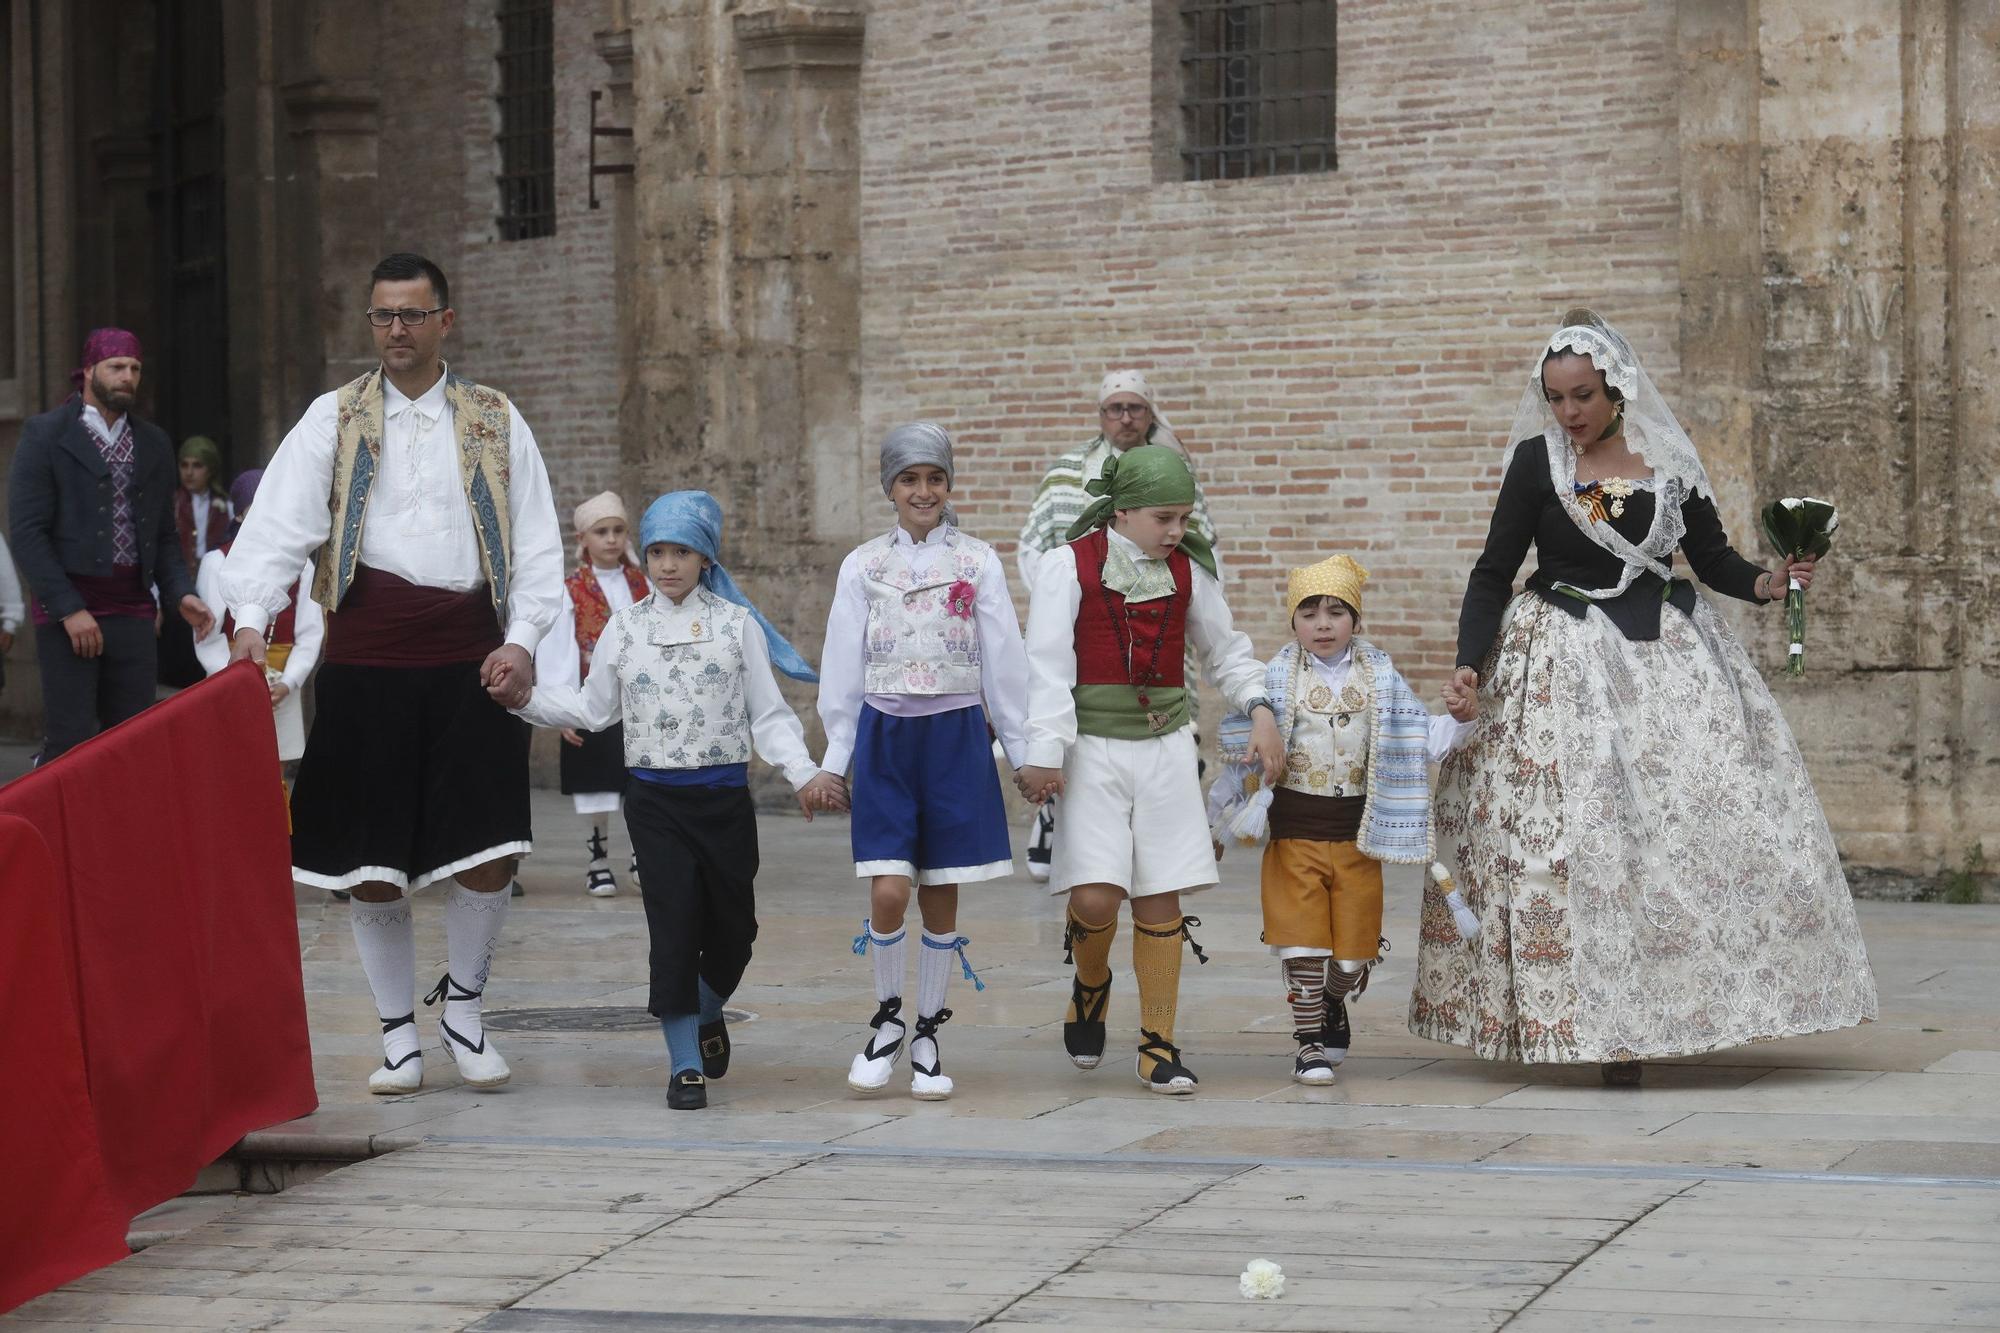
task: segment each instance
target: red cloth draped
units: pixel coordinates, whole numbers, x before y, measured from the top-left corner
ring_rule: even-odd
[[[1,789],[0,898],[0,1014],[0,1066],[33,1082],[0,1100],[10,1152],[0,1212],[0,1309],[121,1255],[128,1220],[188,1188],[198,1171],[251,1131],[299,1117],[316,1108],[282,792],[267,688],[255,666],[238,665],[186,690]],[[49,860],[12,852],[27,839],[8,815],[27,822],[45,845]],[[229,833],[218,854],[215,829]]]

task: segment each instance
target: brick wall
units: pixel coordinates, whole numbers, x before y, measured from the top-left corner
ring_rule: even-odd
[[[445,268],[460,321],[446,352],[457,370],[509,394],[534,432],[550,471],[564,532],[575,503],[616,484],[618,471],[616,317],[611,208],[588,208],[589,90],[604,87],[607,71],[592,42],[602,18],[593,4],[555,4],[557,222],[554,236],[502,242],[496,232],[497,32],[495,0],[457,0],[417,8],[393,44],[385,42],[381,172],[389,215],[384,244],[426,252]]]
[[[1095,431],[1095,384],[1109,365],[1141,366],[1194,457],[1213,509],[1238,619],[1267,654],[1287,635],[1280,600],[1286,568],[1344,550],[1369,567],[1365,627],[1427,695],[1453,665],[1457,603],[1485,530],[1503,446],[1530,360],[1567,305],[1586,301],[1626,331],[1669,397],[1675,392],[1678,240],[1674,19],[1671,5],[1500,3],[1455,7],[1454,19],[1396,0],[1348,0],[1340,6],[1339,171],[1247,182],[1155,181],[1151,0],[1082,6],[1063,0],[941,7],[927,0],[876,0],[869,21],[864,71],[863,274],[866,439],[904,418],[934,416],[955,431],[965,526],[1008,550],[1046,463]],[[1588,29],[1576,59],[1552,63],[1563,30]]]

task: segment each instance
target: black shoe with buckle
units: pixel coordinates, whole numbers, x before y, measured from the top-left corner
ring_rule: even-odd
[[[705,1109],[707,1105],[706,1081],[701,1073],[693,1070],[685,1070],[673,1076],[670,1082],[667,1097],[667,1106],[673,1110]]]
[[[698,1031],[703,1075],[709,1079],[720,1079],[728,1072],[732,1047],[725,1019],[719,1018],[712,1023],[702,1024]]]

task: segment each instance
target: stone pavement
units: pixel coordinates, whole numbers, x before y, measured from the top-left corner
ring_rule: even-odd
[[[1277,972],[1257,943],[1256,857],[1232,851],[1222,888],[1194,900],[1210,965],[1186,964],[1181,1040],[1203,1086],[1194,1099],[1150,1097],[1119,1058],[1086,1075],[1063,1059],[1057,1029],[1066,992],[1059,906],[1023,877],[966,890],[961,924],[986,990],[954,979],[944,1054],[960,1091],[948,1104],[909,1101],[905,1063],[890,1095],[853,1097],[843,1075],[873,1009],[867,962],[849,952],[865,899],[847,873],[844,822],[765,816],[759,954],[738,997],[734,1066],[703,1114],[664,1110],[665,1049],[643,1010],[644,936],[637,894],[587,899],[565,798],[536,794],[544,854],[529,862],[489,993],[515,1081],[494,1094],[465,1090],[431,1044],[423,1093],[385,1102],[364,1092],[380,1043],[342,905],[297,892],[322,1109],[249,1145],[279,1158],[367,1159],[276,1194],[172,1207],[146,1225],[180,1234],[20,1309],[0,1329],[242,1328],[412,1330],[963,1329],[1047,1324],[1096,1329],[1748,1330],[2000,1327],[2000,906],[1859,904],[1883,999],[1883,1020],[1865,1028],[1649,1067],[1643,1089],[1603,1089],[1594,1069],[1492,1066],[1411,1037],[1403,1028],[1416,893],[1414,871],[1390,873],[1389,960],[1354,1013],[1356,1051],[1327,1090],[1294,1086]],[[1289,1277],[1281,1300],[1242,1300],[1235,1275],[1254,1257],[1277,1259]],[[419,897],[420,974],[444,956],[437,912]],[[1134,1014],[1124,932],[1115,954],[1114,1033]]]

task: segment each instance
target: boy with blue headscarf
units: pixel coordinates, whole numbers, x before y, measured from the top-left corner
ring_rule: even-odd
[[[625,815],[640,867],[640,883],[651,939],[649,1009],[660,1020],[672,1063],[667,1105],[673,1109],[698,1109],[707,1105],[705,1082],[726,1073],[731,1051],[722,1009],[746,970],[756,932],[753,883],[759,859],[754,812],[746,780],[751,750],[785,773],[805,814],[846,808],[844,786],[810,759],[801,722],[778,691],[773,667],[798,680],[817,681],[812,668],[741,592],[720,563],[722,511],[705,491],[681,491],[662,496],[646,509],[639,527],[650,591],[642,600],[613,614],[595,645],[583,687],[539,686],[515,712],[535,725],[598,731],[622,720],[626,769]]]

